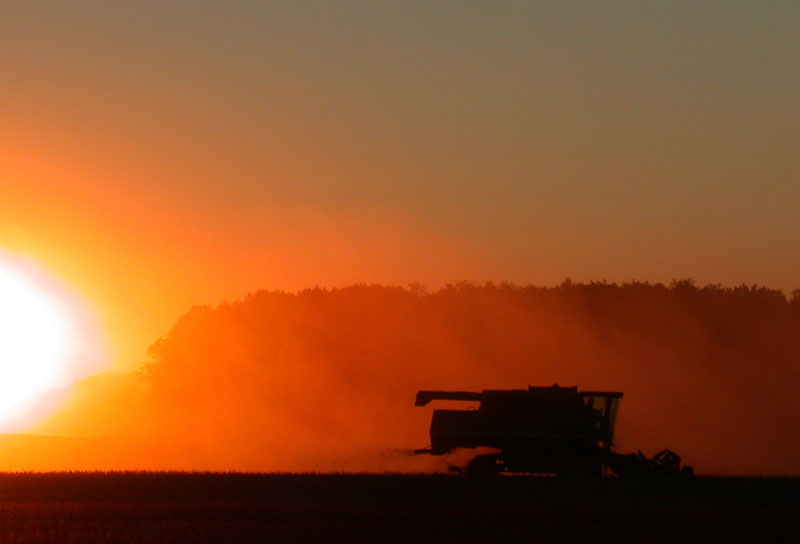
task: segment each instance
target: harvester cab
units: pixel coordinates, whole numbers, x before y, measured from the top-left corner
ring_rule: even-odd
[[[613,452],[614,428],[622,392],[579,391],[577,387],[533,387],[516,390],[484,390],[480,392],[450,391],[418,391],[415,406],[425,406],[432,401],[453,401],[480,402],[478,408],[465,410],[437,409],[433,411],[430,429],[430,448],[416,451],[436,455],[445,455],[459,449],[488,449],[492,452],[476,455],[463,470],[468,473],[493,473],[506,472],[590,476],[610,471],[623,475],[681,472],[679,457],[666,449],[651,460],[640,454],[624,455]]]

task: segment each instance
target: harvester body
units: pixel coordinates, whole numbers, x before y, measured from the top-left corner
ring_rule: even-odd
[[[516,390],[485,390],[481,392],[448,391],[419,391],[416,398],[416,406],[424,406],[433,400],[479,402],[477,409],[435,409],[433,413],[430,430],[430,448],[419,452],[444,455],[462,448],[491,448],[494,453],[481,455],[474,458],[466,468],[467,472],[504,472],[599,475],[607,468],[615,471],[623,465],[622,471],[640,469],[646,462],[639,463],[631,456],[623,456],[612,451],[615,421],[623,393],[606,391],[578,391],[577,387],[533,387]]]

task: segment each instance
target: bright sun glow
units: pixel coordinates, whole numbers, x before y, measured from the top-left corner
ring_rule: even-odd
[[[87,326],[76,303],[60,291],[57,284],[29,266],[22,266],[0,255],[0,431],[16,430],[19,426],[52,407],[43,406],[56,388],[66,387],[72,381],[87,373],[86,356]]]

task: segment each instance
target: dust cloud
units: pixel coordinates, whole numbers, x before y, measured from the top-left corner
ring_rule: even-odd
[[[789,301],[781,292],[760,287],[698,287],[686,279],[669,284],[564,284],[554,287],[456,283],[430,293],[416,284],[408,288],[358,285],[340,289],[310,289],[295,293],[260,291],[217,307],[193,307],[150,347],[148,360],[136,374],[102,374],[77,382],[63,408],[34,430],[51,438],[8,438],[0,464],[5,469],[115,469],[289,471],[445,471],[445,459],[413,455],[410,450],[427,446],[430,408],[414,408],[414,395],[418,389],[482,390],[556,384],[624,391],[617,428],[617,450],[653,453],[668,446],[704,474],[800,474],[800,443],[789,430],[800,427],[800,292]],[[57,436],[72,437],[51,454],[45,441]]]

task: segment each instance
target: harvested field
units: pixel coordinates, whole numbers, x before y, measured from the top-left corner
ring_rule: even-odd
[[[627,481],[616,479],[577,481],[551,478],[503,477],[480,479],[446,475],[345,475],[174,473],[33,473],[0,475],[0,541],[5,542],[251,542],[699,542],[739,541],[800,542],[800,478],[697,478],[690,480]]]

